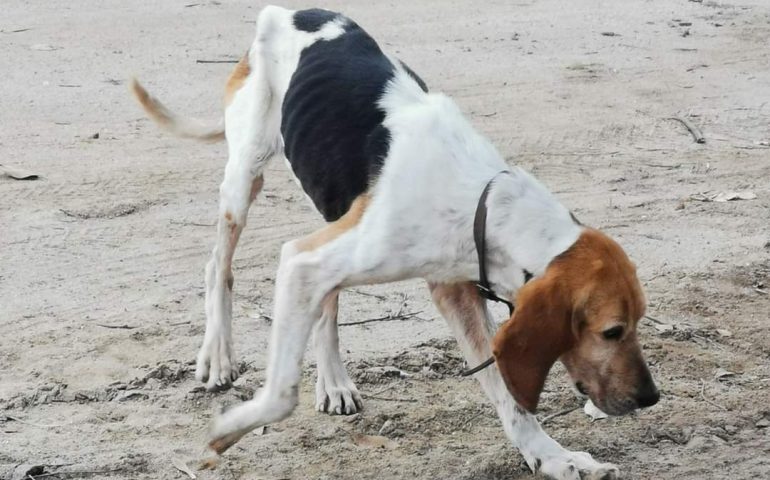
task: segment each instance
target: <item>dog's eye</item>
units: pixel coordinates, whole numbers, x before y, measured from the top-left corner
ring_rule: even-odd
[[[616,340],[622,337],[623,333],[623,326],[616,326],[606,330],[602,333],[604,338],[608,340]]]

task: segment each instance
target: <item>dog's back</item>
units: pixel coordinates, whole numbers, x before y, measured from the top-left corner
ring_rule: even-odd
[[[259,15],[255,40],[247,53],[234,69],[226,85],[225,100],[226,105],[225,118],[217,125],[207,126],[202,122],[177,116],[144,90],[135,80],[132,84],[134,93],[151,118],[176,135],[204,140],[216,140],[227,137],[232,156],[247,151],[258,157],[252,166],[261,171],[271,156],[283,153],[302,188],[327,221],[335,221],[348,211],[354,200],[369,188],[380,171],[389,146],[390,134],[383,124],[385,112],[380,103],[397,71],[403,71],[423,91],[428,91],[424,82],[405,65],[386,56],[371,36],[352,20],[338,13],[319,9],[292,11],[277,7],[266,7]]]

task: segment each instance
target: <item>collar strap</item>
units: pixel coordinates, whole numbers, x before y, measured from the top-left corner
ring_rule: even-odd
[[[486,185],[479,198],[475,214],[473,229],[474,241],[478,258],[479,266],[479,279],[476,285],[479,293],[485,299],[505,304],[509,310],[509,314],[513,314],[514,306],[510,301],[500,298],[492,289],[488,280],[486,268],[486,231],[487,209],[486,201],[493,182],[500,175],[509,171],[501,171],[492,178]],[[526,275],[530,272],[525,272],[525,281],[529,280]]]
[[[508,308],[511,316],[515,308],[512,302],[501,298],[493,291],[488,280],[486,268],[486,243],[485,239],[486,229],[487,210],[486,201],[493,182],[499,174],[510,173],[507,171],[501,171],[492,178],[486,185],[479,199],[476,210],[474,220],[474,241],[479,262],[479,280],[476,285],[479,293],[483,298],[497,302],[504,303]],[[466,377],[481,371],[495,362],[495,358],[491,357],[475,367],[461,372],[461,376]],[[533,274],[526,269],[523,271],[524,277],[524,284],[533,279]]]
[[[459,376],[466,377],[472,375],[482,370],[491,365],[495,362],[495,358],[496,357],[492,356],[480,364],[475,367],[461,372]]]

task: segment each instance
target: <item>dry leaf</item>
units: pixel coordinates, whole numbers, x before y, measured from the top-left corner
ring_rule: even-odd
[[[693,194],[689,197],[693,200],[705,202],[724,202],[736,200],[752,200],[757,198],[756,194],[748,190],[743,191],[725,191],[714,194],[704,193]]]
[[[191,479],[195,480],[197,477],[187,465],[184,461],[175,457],[171,457],[171,461],[174,467],[178,470],[184,473]]]
[[[755,193],[751,191],[745,190],[747,191],[729,191],[721,192],[715,195],[712,199],[715,202],[725,202],[735,200],[750,200],[758,198]]]
[[[720,336],[725,337],[732,337],[733,333],[729,330],[725,329],[716,329],[717,332]]]
[[[608,415],[602,411],[589,399],[586,403],[584,407],[584,413],[590,417],[591,417],[592,421],[603,419],[608,417]]]
[[[34,180],[39,179],[39,175],[35,173],[22,169],[0,165],[0,173],[17,180]]]
[[[352,433],[351,436],[353,441],[357,446],[371,448],[379,448],[392,449],[397,448],[398,444],[394,441],[389,439],[386,437],[378,435],[368,435],[357,433]]]

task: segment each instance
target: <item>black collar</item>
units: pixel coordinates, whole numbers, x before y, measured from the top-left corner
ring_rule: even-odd
[[[515,309],[514,305],[509,301],[501,298],[495,294],[491,287],[487,277],[485,256],[486,252],[486,244],[485,239],[487,212],[486,200],[494,180],[501,174],[509,174],[509,171],[504,170],[497,173],[486,185],[480,197],[478,202],[474,220],[474,238],[479,264],[479,280],[476,285],[480,295],[485,299],[507,304],[511,317]],[[461,372],[461,377],[469,376],[487,367],[495,362],[494,355],[477,366],[468,370]],[[524,283],[528,282],[533,278],[533,274],[529,270],[523,269]],[[570,215],[575,224],[582,225],[571,211]]]
[[[509,308],[509,315],[512,315],[515,309],[513,303],[498,296],[492,289],[487,277],[486,264],[486,230],[487,208],[486,202],[489,192],[494,181],[499,175],[511,173],[505,170],[495,175],[486,185],[479,199],[475,213],[473,231],[475,245],[479,263],[479,279],[476,285],[479,293],[485,299],[497,302],[503,303]],[[485,368],[495,362],[494,356],[490,358],[474,368],[462,372],[460,376],[469,376]],[[532,273],[525,269],[524,272],[524,283],[528,282],[533,277]]]
[[[513,303],[498,296],[492,289],[487,277],[486,264],[486,231],[487,209],[486,201],[493,182],[499,175],[510,173],[505,170],[495,175],[486,185],[479,199],[476,210],[474,220],[474,241],[477,253],[479,265],[479,279],[476,285],[481,296],[488,300],[503,303],[509,308],[509,314],[513,314],[514,308]],[[532,273],[524,269],[524,283],[528,282],[533,277]]]

